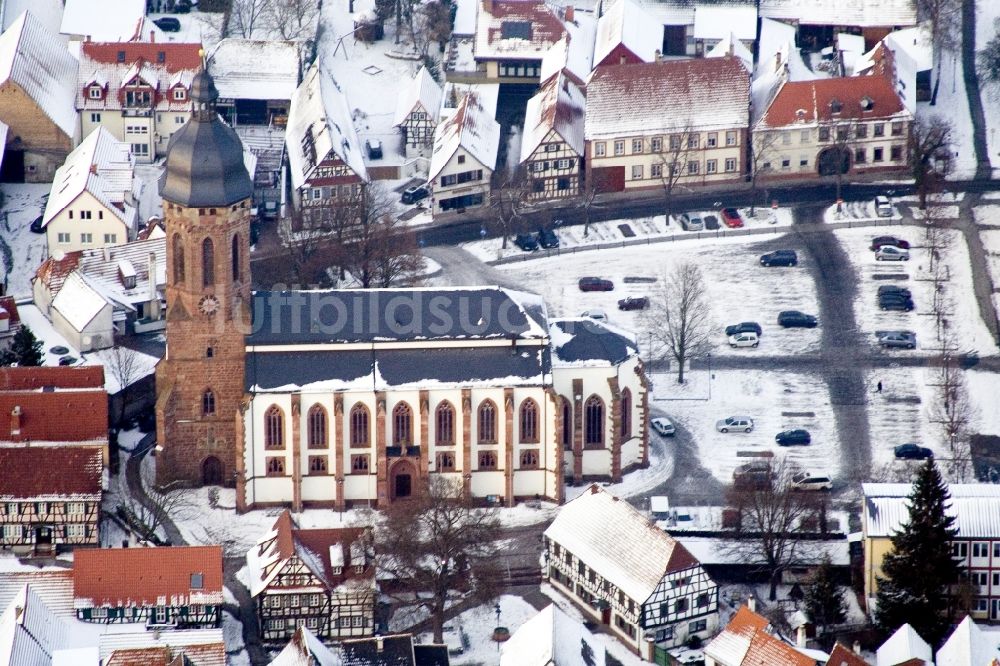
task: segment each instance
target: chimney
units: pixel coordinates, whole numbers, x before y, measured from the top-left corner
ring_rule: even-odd
[[[376,649],[379,654],[383,652],[384,648],[384,642],[382,636],[375,636],[376,644]]]
[[[804,623],[797,627],[796,632],[796,646],[800,648],[806,648],[807,644],[807,625]]]
[[[105,262],[110,261],[111,257],[110,247],[106,246],[105,245],[102,249],[102,253],[103,259]]]
[[[656,48],[654,55],[654,61],[658,63],[663,61],[662,60],[662,54],[660,50]]]
[[[90,166],[90,173],[96,176],[98,172],[98,168],[96,163],[92,163]]]
[[[781,53],[780,50],[775,53],[775,72],[779,71],[782,65]]]
[[[10,434],[14,437],[20,437],[22,421],[22,412],[21,407],[18,405],[13,408],[10,414]]]
[[[855,640],[853,643],[852,647],[852,651],[856,654],[860,654],[861,650],[861,645],[859,641]]]
[[[752,593],[748,598],[746,605],[751,612],[756,612],[756,607],[757,605],[755,596]]]
[[[148,295],[150,302],[157,300],[156,270],[157,268],[156,255],[153,251],[149,253],[148,268]]]
[[[155,31],[151,30],[149,34],[150,34],[150,43],[155,43]]]
[[[575,9],[573,5],[569,5],[565,7],[565,20],[568,22],[575,23]]]

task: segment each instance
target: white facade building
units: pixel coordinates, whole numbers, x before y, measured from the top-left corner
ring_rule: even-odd
[[[438,125],[435,135],[429,175],[433,201],[432,213],[436,214],[485,206],[489,204],[490,182],[497,160],[500,137],[500,126],[477,93],[468,93],[463,97],[454,113]]]

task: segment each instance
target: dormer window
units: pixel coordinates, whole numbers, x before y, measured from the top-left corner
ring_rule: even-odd
[[[176,87],[173,92],[173,99],[177,101],[182,101],[186,99],[187,95],[186,90],[182,87]]]
[[[135,88],[126,90],[125,95],[125,106],[130,107],[150,107],[152,98],[151,91],[147,88]]]
[[[796,117],[797,121],[801,122],[805,122],[806,113],[805,109],[798,109],[796,112]]]
[[[861,99],[860,104],[862,111],[872,111],[874,104],[874,100],[870,97],[866,95]]]
[[[830,110],[832,114],[838,114],[842,112],[843,104],[836,98],[830,101]]]
[[[97,85],[93,85],[88,88],[88,95],[89,99],[98,100],[103,99],[103,89]]]
[[[336,576],[338,576],[342,574],[342,567],[340,566],[333,566],[332,569],[332,574]]]
[[[202,589],[204,585],[203,582],[203,578],[204,578],[202,573],[191,573],[190,576],[190,589]]]
[[[122,63],[126,62],[126,52],[123,50],[119,50],[117,53],[117,61],[118,63]]]
[[[160,63],[165,63],[166,59],[166,55],[164,51],[158,51],[157,56],[157,62]]]

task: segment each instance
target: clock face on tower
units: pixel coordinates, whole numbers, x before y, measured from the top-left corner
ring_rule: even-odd
[[[207,295],[200,299],[199,304],[199,308],[202,313],[208,316],[214,315],[218,310],[220,305],[218,300],[215,296]]]

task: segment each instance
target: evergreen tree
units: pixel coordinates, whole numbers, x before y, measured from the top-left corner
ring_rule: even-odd
[[[909,498],[908,522],[891,538],[893,549],[882,561],[883,576],[878,579],[877,605],[875,611],[875,621],[884,632],[891,632],[907,622],[933,646],[939,646],[949,627],[951,602],[949,586],[958,582],[961,566],[952,556],[950,542],[958,532],[953,526],[955,519],[946,515],[950,496],[934,462],[931,458],[919,471]]]
[[[0,366],[9,366],[15,364],[22,366],[40,366],[42,362],[42,342],[37,340],[31,330],[26,325],[22,325],[13,338],[9,349],[0,354]]]
[[[805,607],[810,620],[821,630],[829,626],[842,623],[846,618],[846,609],[842,590],[834,580],[833,569],[829,556],[825,556],[822,562],[816,571],[805,593]]]

